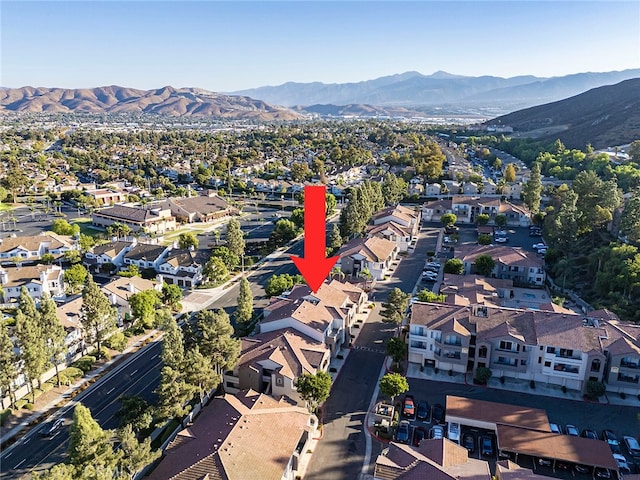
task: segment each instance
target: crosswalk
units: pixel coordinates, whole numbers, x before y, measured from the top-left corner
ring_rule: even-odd
[[[352,345],[352,349],[367,351],[375,353],[385,354],[386,352],[383,350],[369,347],[363,346],[354,345],[353,347]]]

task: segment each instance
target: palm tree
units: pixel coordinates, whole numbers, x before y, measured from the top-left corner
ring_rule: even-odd
[[[346,275],[341,269],[339,266],[334,266],[331,271],[331,277],[335,279],[336,276],[342,282],[346,276]]]
[[[366,292],[367,288],[367,282],[372,279],[372,275],[368,268],[369,267],[365,267],[358,273],[359,277],[364,278],[364,289]]]

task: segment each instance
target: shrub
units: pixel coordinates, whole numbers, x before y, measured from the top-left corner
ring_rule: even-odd
[[[591,380],[587,382],[585,392],[587,397],[591,399],[595,399],[605,394],[606,390],[605,384],[601,382]]]
[[[500,383],[503,384],[505,383],[505,379],[504,375],[500,377]]]
[[[488,245],[492,243],[492,239],[491,235],[487,234],[480,234],[478,237],[478,244],[481,245]]]
[[[535,389],[535,382],[534,380],[530,380],[530,387],[531,389]]]
[[[55,382],[55,376],[53,379],[47,382],[42,383],[41,385],[41,389],[43,393],[51,390],[54,388],[54,384],[49,382]]]
[[[450,369],[448,372],[449,377],[450,376],[453,376],[453,369]]]
[[[63,384],[69,381],[73,381],[78,378],[82,377],[84,374],[83,370],[72,366],[71,366],[60,372],[60,379]]]
[[[23,408],[30,411],[34,409],[34,404],[29,402],[24,404]]]
[[[562,392],[566,394],[567,392],[567,388],[564,384],[562,387]]]
[[[85,355],[78,360],[72,364],[72,367],[79,369],[83,372],[86,373],[90,371],[93,365],[96,361],[96,357],[89,355]]]
[[[491,377],[492,376],[492,372],[489,368],[485,367],[478,367],[476,371],[475,377],[479,384],[486,384]]]
[[[116,332],[105,340],[104,344],[109,348],[121,352],[126,348],[127,343],[127,339],[124,333],[120,332]]]
[[[6,421],[12,414],[13,413],[11,409],[6,409],[1,411],[0,412],[0,426],[4,426],[4,425]]]

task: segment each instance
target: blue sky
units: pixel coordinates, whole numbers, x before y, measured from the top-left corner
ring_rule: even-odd
[[[621,1],[434,1],[236,1],[69,1],[0,1],[0,85],[9,87],[32,86],[83,88],[112,84],[146,89],[169,85],[180,87],[190,86],[225,92],[267,85],[278,85],[288,81],[337,83],[361,81],[412,70],[427,74],[440,70],[462,75],[492,75],[506,77],[520,75],[555,76],[588,71],[598,72],[640,67],[640,1]]]

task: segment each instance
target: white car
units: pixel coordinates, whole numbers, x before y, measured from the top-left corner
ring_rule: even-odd
[[[424,271],[422,275],[423,278],[431,278],[436,279],[438,278],[438,274],[434,272],[426,271]]]
[[[425,265],[427,267],[439,268],[440,267],[440,263],[436,262],[430,262]]]
[[[507,243],[508,241],[508,237],[504,236],[505,237],[495,237],[494,241],[497,243]]]
[[[547,247],[548,246],[544,243],[537,243],[533,245],[532,248],[537,250],[538,249],[546,249]]]

